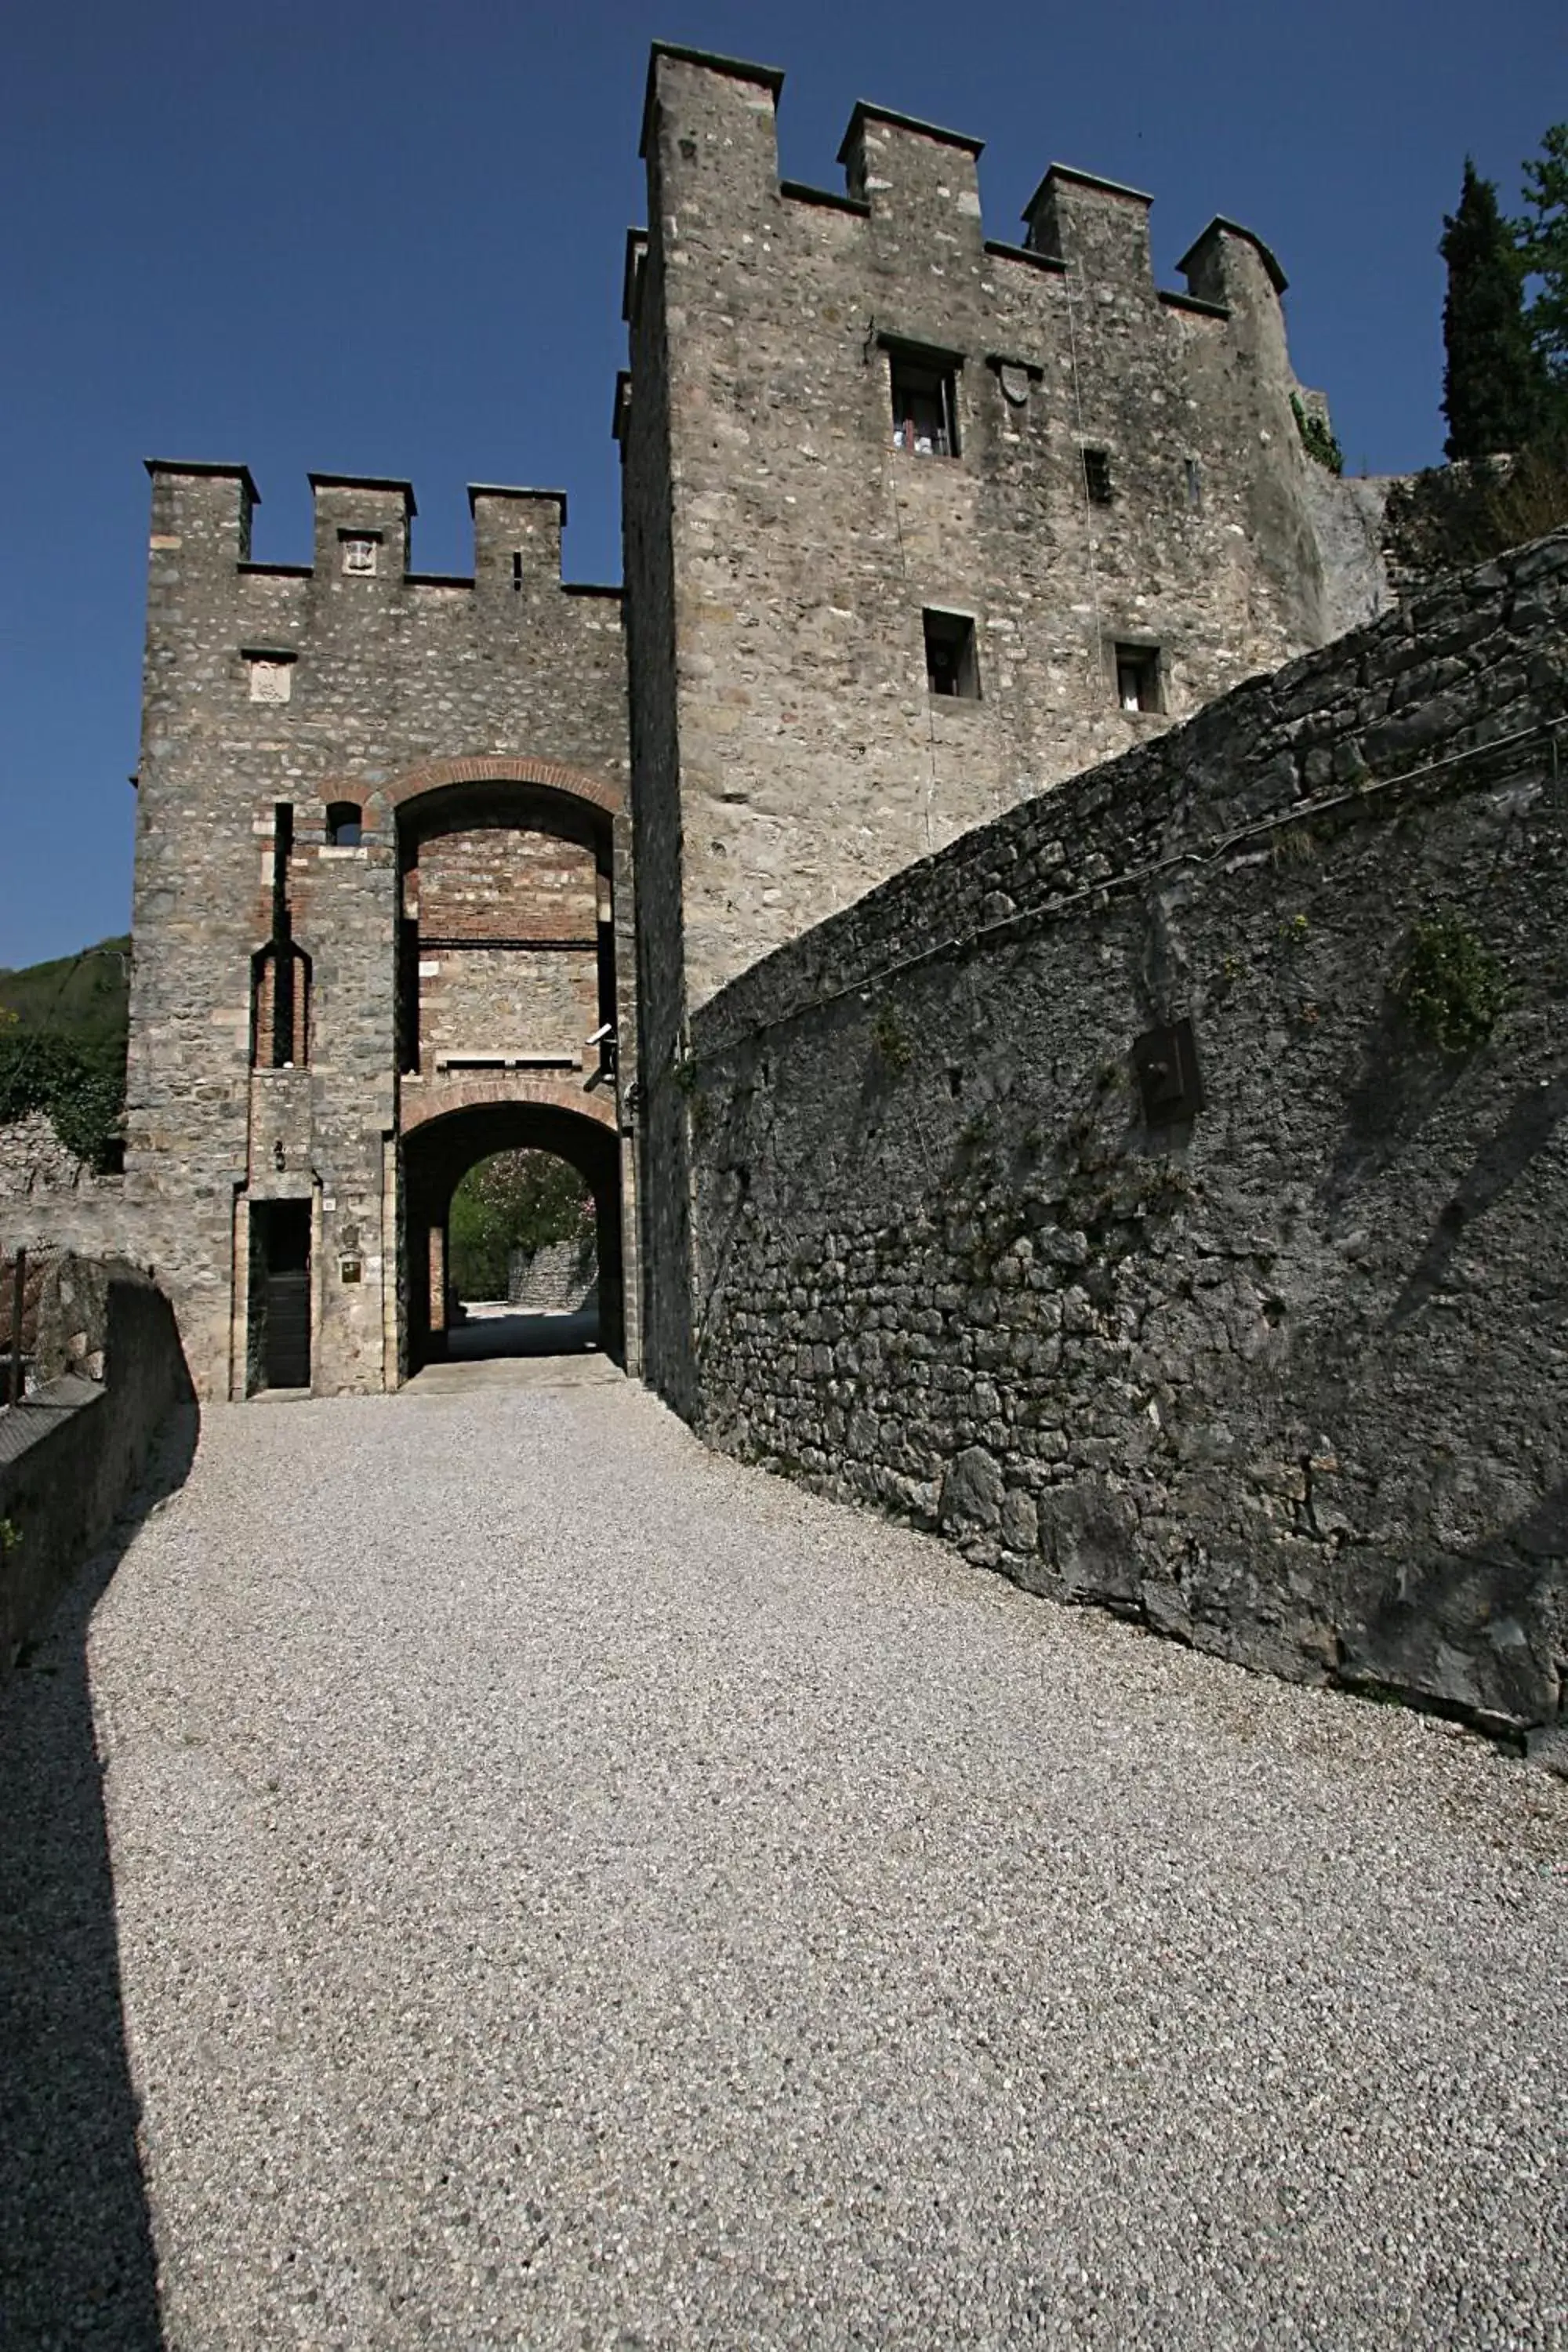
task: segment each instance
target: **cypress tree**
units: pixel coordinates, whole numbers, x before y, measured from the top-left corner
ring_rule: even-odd
[[[1446,454],[1450,459],[1474,458],[1519,450],[1530,441],[1542,413],[1542,368],[1524,320],[1521,263],[1510,227],[1500,213],[1495,184],[1479,175],[1467,157],[1459,206],[1446,221],[1439,251],[1447,267],[1447,291],[1444,308]]]
[[[1535,281],[1535,294],[1526,314],[1526,323],[1545,377],[1549,428],[1560,438],[1568,438],[1568,121],[1550,127],[1544,136],[1540,158],[1525,162],[1523,172],[1528,216],[1516,226],[1526,277]]]

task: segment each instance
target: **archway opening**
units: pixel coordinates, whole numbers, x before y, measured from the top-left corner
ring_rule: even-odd
[[[468,1105],[425,1121],[405,1139],[403,1263],[409,1372],[433,1360],[502,1355],[581,1352],[591,1344],[620,1364],[625,1357],[619,1135],[599,1118],[543,1103],[503,1100]],[[593,1265],[597,1294],[584,1315],[537,1314],[528,1286],[538,1260],[531,1254],[558,1227],[563,1239],[581,1243],[574,1262]],[[510,1300],[514,1246],[525,1261],[516,1271],[523,1298]],[[501,1295],[477,1299],[477,1289]]]
[[[612,819],[598,806],[543,785],[493,781],[430,790],[399,809],[400,907],[397,988],[400,1066],[405,1076],[428,1082],[506,1066],[601,1084],[614,1077],[616,1013]]]
[[[446,1255],[447,1359],[475,1360],[503,1355],[547,1355],[595,1351],[600,1346],[597,1217],[594,1196],[581,1171],[558,1155],[536,1149],[510,1149],[493,1154],[472,1166],[455,1187],[448,1213]]]

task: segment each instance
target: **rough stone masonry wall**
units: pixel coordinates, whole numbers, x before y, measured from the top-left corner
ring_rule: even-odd
[[[662,248],[650,248],[640,264],[633,239],[627,307],[636,395],[618,420],[623,468],[622,495],[633,829],[637,896],[638,1197],[643,1351],[665,1393],[679,1411],[689,1411],[696,1402],[686,1383],[690,1359],[690,1244],[685,1117],[667,1076],[681,1037],[686,999],[682,839],[666,270]],[[648,155],[650,208],[663,208],[657,144]]]
[[[581,1314],[597,1306],[597,1270],[595,1247],[592,1237],[547,1244],[533,1251],[513,1251],[509,1266],[508,1301],[525,1312],[536,1314]]]
[[[142,1272],[122,1263],[85,1261],[67,1255],[51,1264],[39,1314],[39,1369],[48,1377],[23,1404],[0,1411],[0,1522],[8,1531],[0,1548],[0,1674],[10,1666],[19,1648],[38,1633],[71,1576],[101,1541],[142,1475],[163,1423],[192,1392],[170,1305]]]
[[[1214,705],[1188,726],[979,830],[748,972],[695,1016],[685,1092],[695,1170],[695,1360],[680,1377],[711,1440],[835,1493],[910,1515],[1035,1591],[1108,1605],[1220,1654],[1286,1675],[1384,1687],[1564,1750],[1568,1245],[1568,536],[1531,546]],[[1400,983],[1415,922],[1439,917],[1507,974],[1508,1009],[1478,1051],[1443,1052],[1405,1006]],[[1130,1055],[1152,1024],[1185,1013],[1194,1023],[1205,1106],[1186,1126],[1149,1127]]]
[[[0,1255],[12,1255],[17,1249],[60,1248],[103,1256],[132,1255],[137,1219],[127,1208],[123,1178],[100,1175],[61,1142],[47,1113],[37,1111],[0,1126]]]

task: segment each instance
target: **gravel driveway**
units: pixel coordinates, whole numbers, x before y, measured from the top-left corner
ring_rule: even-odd
[[[164,2341],[174,2348],[681,2347],[1558,2347],[1568,2346],[1568,1788],[1442,1724],[1248,1676],[1111,1622],[1026,1598],[931,1543],[709,1455],[644,1392],[611,1379],[552,1387],[492,1376],[390,1399],[209,1411],[191,1477],[144,1525],[95,1612],[88,1658],[107,1811],[122,1995]],[[16,1689],[11,1741],[68,1680],[68,1622]],[[60,2342],[155,2343],[131,2322],[65,2316]],[[62,1982],[79,1963],[61,1909]]]

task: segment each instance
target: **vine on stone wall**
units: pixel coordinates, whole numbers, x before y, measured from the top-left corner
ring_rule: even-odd
[[[1314,461],[1336,476],[1342,475],[1344,463],[1343,452],[1326,418],[1319,414],[1308,411],[1298,394],[1290,394],[1291,408],[1302,443],[1308,454]]]
[[[907,1069],[913,1056],[913,1046],[904,1028],[897,1008],[889,1002],[884,1002],[878,1009],[872,1024],[872,1041],[879,1055],[889,1072],[896,1074]]]
[[[1444,909],[1414,923],[1394,992],[1413,1025],[1445,1053],[1466,1055],[1485,1043],[1507,1004],[1509,993],[1503,968],[1460,914]]]

